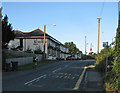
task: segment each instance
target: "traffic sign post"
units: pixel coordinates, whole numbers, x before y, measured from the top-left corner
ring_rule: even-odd
[[[108,49],[109,47],[108,42],[103,42],[103,47],[106,47],[106,68],[105,73],[107,73],[107,69],[108,61]]]

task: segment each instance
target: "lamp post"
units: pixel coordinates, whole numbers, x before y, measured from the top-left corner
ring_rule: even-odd
[[[87,53],[87,49],[86,48],[88,44],[86,41],[86,37],[87,38],[85,35],[85,59],[87,59],[87,55],[86,57]]]
[[[44,46],[43,55],[43,59],[45,59],[46,58],[45,49],[46,37],[46,33],[45,35],[46,31],[46,25],[44,25]],[[52,24],[52,26],[56,26],[56,24]]]

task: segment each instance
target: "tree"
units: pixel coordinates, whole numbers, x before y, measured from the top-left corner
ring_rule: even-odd
[[[14,30],[12,30],[12,27],[10,23],[8,23],[8,18],[6,14],[4,18],[2,21],[2,48],[7,48],[8,44],[10,40],[14,40],[15,36],[14,34]]]
[[[76,56],[74,55],[81,52],[76,46],[73,42],[67,42],[65,44],[68,48],[69,52],[71,55],[72,56]]]
[[[1,20],[0,20],[1,22],[2,20],[2,24],[0,21],[2,27],[2,29],[0,29],[2,33],[2,48],[7,48],[8,44],[10,40],[14,40],[15,37],[14,32],[12,29],[11,23],[10,25],[8,22],[8,18],[6,14],[3,20],[2,17],[2,13],[1,15],[2,7],[0,10],[0,14]],[[6,56],[3,50],[2,52],[2,68],[4,71],[5,68],[6,60]]]

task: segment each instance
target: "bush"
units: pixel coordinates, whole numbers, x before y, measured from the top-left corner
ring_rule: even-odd
[[[33,53],[32,49],[28,48],[25,52],[29,53]]]
[[[37,54],[43,54],[43,53],[40,48],[40,46],[35,49],[37,50],[34,50],[34,53]]]
[[[97,71],[99,71],[101,73],[105,73],[105,67],[106,69],[105,60],[100,61],[102,62],[98,62],[100,63],[95,65],[97,66],[95,67]]]
[[[12,48],[10,49],[12,50],[18,50],[14,47]]]
[[[60,60],[62,59],[57,57],[56,60]]]
[[[113,71],[106,72],[108,73],[104,76],[104,79],[106,91],[109,91],[118,90],[118,85],[117,87],[118,81],[118,75],[114,72],[116,71],[111,70]]]
[[[101,50],[100,54],[97,55],[95,64],[97,71],[104,73],[105,72],[106,64],[106,48],[102,49],[104,50]],[[113,60],[113,55],[114,49],[110,48],[108,50],[108,67],[107,65],[108,71],[111,71],[112,70]]]

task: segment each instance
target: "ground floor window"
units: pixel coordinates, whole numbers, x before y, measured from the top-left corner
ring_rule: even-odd
[[[55,58],[56,54],[56,51],[54,49],[53,51],[53,55]]]

